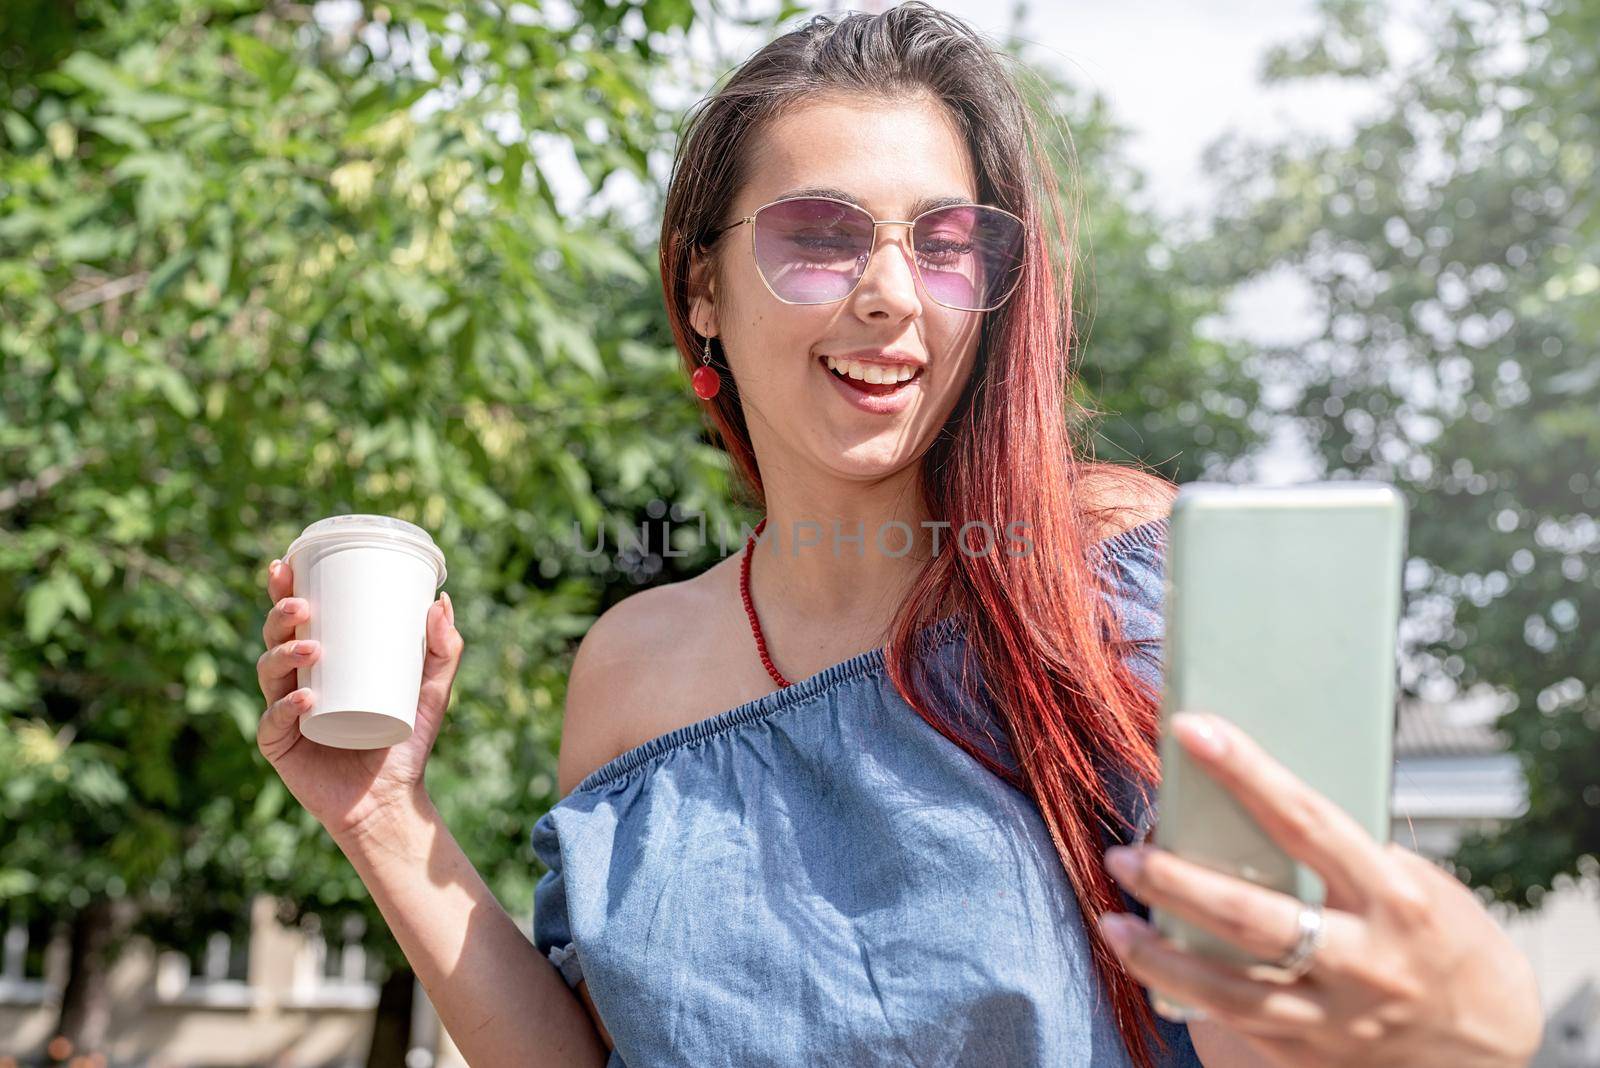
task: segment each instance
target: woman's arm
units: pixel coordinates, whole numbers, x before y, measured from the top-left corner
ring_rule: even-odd
[[[407,802],[396,802],[336,841],[368,889],[458,1048],[470,1065],[589,1066],[600,1068],[607,1062],[607,1050],[579,999],[499,904],[463,852],[425,793],[418,789]]]

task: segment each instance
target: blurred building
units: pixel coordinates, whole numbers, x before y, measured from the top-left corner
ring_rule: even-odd
[[[276,922],[274,900],[262,895],[253,904],[247,941],[215,933],[198,961],[176,952],[157,952],[144,940],[135,940],[118,959],[110,975],[113,1012],[108,1053],[111,1065],[144,1068],[220,1068],[227,1065],[265,1068],[363,1068],[382,976],[378,962],[364,951],[359,921],[338,932],[323,932],[313,917],[304,927],[290,928]],[[67,964],[65,934],[42,925],[8,925],[0,958],[0,1064],[8,1055],[28,1062],[43,1055],[52,1035]],[[416,994],[408,1068],[456,1068],[465,1064],[442,1033],[419,985]]]
[[[272,899],[261,897],[254,905],[247,945],[215,934],[201,961],[135,944],[116,964],[111,979],[114,998],[112,1065],[145,1068],[221,1068],[232,1065],[276,1068],[361,1068],[364,1064],[381,975],[361,946],[362,930],[322,932],[314,924],[293,930],[276,923]],[[1436,860],[1450,855],[1464,830],[1514,818],[1525,806],[1525,790],[1517,760],[1504,749],[1487,722],[1493,711],[1471,702],[1409,704],[1402,709],[1395,744],[1393,836],[1402,844]],[[1600,878],[1560,885],[1531,913],[1517,914],[1497,905],[1491,909],[1536,966],[1546,1016],[1545,1043],[1533,1068],[1600,1068]],[[0,962],[0,1058],[40,1055],[50,1039],[68,948],[46,928],[15,925],[6,930]],[[464,1068],[465,1063],[417,987],[407,1068]]]
[[[1392,833],[1396,841],[1436,860],[1452,854],[1465,829],[1490,826],[1521,814],[1526,804],[1526,788],[1519,764],[1489,725],[1494,712],[1493,702],[1460,701],[1448,704],[1416,703],[1403,707],[1396,735]],[[1501,905],[1490,908],[1517,945],[1529,956],[1538,977],[1546,1020],[1544,1043],[1531,1068],[1600,1068],[1600,879],[1591,872],[1581,880],[1565,880],[1544,896],[1536,910],[1522,914]]]

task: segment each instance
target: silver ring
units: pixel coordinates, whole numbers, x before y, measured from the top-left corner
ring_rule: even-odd
[[[1275,965],[1287,973],[1290,978],[1297,978],[1303,975],[1311,968],[1316,950],[1324,944],[1326,935],[1323,919],[1323,907],[1321,903],[1303,906],[1298,912],[1298,936],[1294,947]]]

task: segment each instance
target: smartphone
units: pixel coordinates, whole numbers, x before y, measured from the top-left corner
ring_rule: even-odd
[[[1212,712],[1234,723],[1303,781],[1341,806],[1380,843],[1389,840],[1399,624],[1406,521],[1405,499],[1388,483],[1352,480],[1264,486],[1196,482],[1184,485],[1174,500],[1166,546],[1160,753],[1163,772],[1152,839],[1157,846],[1197,863],[1317,904],[1325,889],[1316,871],[1286,855],[1231,795],[1192,760],[1170,731],[1170,715],[1185,710]],[[1237,964],[1272,964],[1154,907],[1150,922],[1175,945],[1200,955]],[[1185,1006],[1152,990],[1156,1006],[1181,1017]]]

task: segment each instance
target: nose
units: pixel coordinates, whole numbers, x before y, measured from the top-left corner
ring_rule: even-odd
[[[890,224],[876,228],[880,231],[852,296],[859,315],[869,317],[884,313],[895,319],[902,319],[921,311],[921,297],[909,226],[904,224]]]

